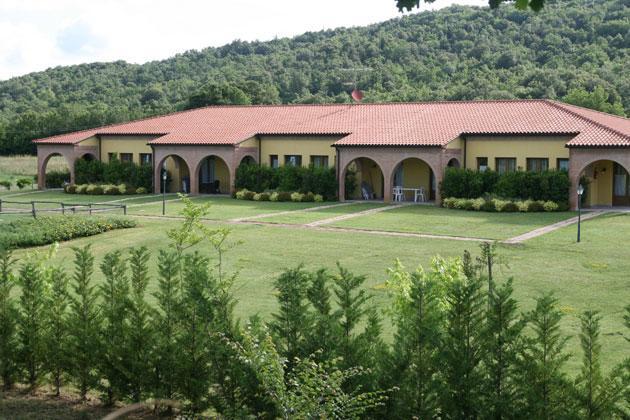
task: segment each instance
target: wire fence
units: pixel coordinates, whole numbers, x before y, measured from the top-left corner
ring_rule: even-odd
[[[67,203],[56,201],[39,200],[25,201],[19,201],[0,199],[0,214],[7,215],[29,215],[36,219],[38,215],[48,213],[73,214],[82,213],[90,215],[94,213],[121,210],[124,215],[127,215],[127,204],[99,203]]]

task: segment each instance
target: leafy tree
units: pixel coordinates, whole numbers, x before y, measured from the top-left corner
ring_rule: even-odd
[[[46,308],[45,287],[44,277],[41,264],[37,256],[32,257],[20,266],[18,281],[22,292],[19,300],[18,309],[18,324],[19,366],[25,371],[25,378],[32,390],[36,388],[41,377],[45,359]]]
[[[186,106],[187,109],[197,108],[209,105],[244,105],[252,103],[250,97],[238,87],[231,83],[223,83],[219,84],[215,83],[210,83],[203,87],[200,92],[190,97]]]
[[[621,413],[622,407],[620,403],[623,396],[629,389],[629,384],[624,382],[622,375],[622,367],[616,368],[607,378],[602,374],[600,364],[601,346],[599,342],[600,328],[600,317],[597,311],[586,311],[580,316],[581,324],[580,342],[583,353],[583,360],[581,372],[576,381],[577,400],[581,418],[592,419],[599,419],[612,418]]]
[[[105,400],[107,405],[112,405],[117,399],[124,398],[129,392],[130,375],[131,371],[130,364],[130,354],[134,351],[129,340],[131,327],[129,323],[129,315],[131,304],[129,296],[130,288],[126,262],[122,256],[121,251],[117,250],[106,254],[100,266],[105,280],[99,287],[102,300],[101,311],[100,315],[102,320],[100,341],[105,344],[99,358],[100,374],[106,381],[104,387]]]
[[[309,323],[312,326],[306,337],[306,354],[312,354],[315,359],[319,361],[332,360],[338,353],[338,339],[340,335],[339,328],[335,314],[333,313],[331,301],[331,293],[329,288],[331,276],[326,269],[320,269],[311,276],[310,284],[306,292],[307,299],[313,309],[310,315],[311,319]]]
[[[519,368],[519,373],[521,389],[525,402],[524,414],[533,418],[546,419],[551,419],[569,416],[569,384],[563,371],[564,366],[569,357],[564,350],[568,338],[560,333],[560,322],[563,315],[557,307],[557,299],[548,294],[536,299],[536,308],[527,315],[532,334],[521,355],[523,359]]]
[[[92,285],[92,279],[94,259],[89,245],[82,248],[73,248],[75,256],[74,264],[75,268],[72,285],[74,293],[71,299],[69,322],[70,334],[69,351],[73,356],[73,362],[71,368],[72,376],[79,389],[81,400],[85,400],[88,391],[96,387],[98,379],[98,372],[97,368],[100,356],[101,343],[99,339],[99,333],[101,326],[100,310],[98,306],[96,286]]]
[[[603,87],[597,86],[591,93],[581,88],[575,88],[570,90],[567,95],[563,97],[563,101],[572,104],[620,116],[625,116],[624,108],[618,97],[613,96],[608,94]]]
[[[17,322],[18,313],[14,300],[11,296],[11,292],[17,281],[13,273],[13,266],[15,262],[10,251],[2,248],[0,251],[0,379],[2,379],[4,389],[10,389],[14,382],[16,374]]]
[[[545,4],[545,0],[515,0],[514,2],[515,6],[519,9],[525,10],[529,8],[534,11],[539,11],[543,8]],[[397,7],[401,12],[406,10],[409,11],[413,10],[415,8],[419,8],[422,0],[396,0]],[[497,8],[503,3],[509,1],[507,0],[489,0],[489,6],[492,8]],[[424,0],[425,3],[433,3],[434,0]],[[513,0],[509,0],[511,2]]]
[[[69,329],[68,320],[69,295],[68,290],[68,278],[64,270],[59,267],[53,267],[48,270],[46,277],[48,284],[48,289],[46,305],[47,311],[46,318],[45,349],[45,368],[51,375],[55,389],[55,395],[60,396],[63,375],[68,372],[70,358],[68,352]]]

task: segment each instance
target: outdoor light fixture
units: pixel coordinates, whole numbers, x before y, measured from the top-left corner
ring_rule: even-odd
[[[577,241],[579,244],[581,237],[580,239],[581,227],[581,204],[582,196],[584,192],[584,187],[580,183],[577,188],[578,202],[578,218],[577,237]]]
[[[162,171],[162,184],[163,198],[162,215],[165,215],[165,196],[166,186],[167,176],[167,172],[165,168],[163,168]]]

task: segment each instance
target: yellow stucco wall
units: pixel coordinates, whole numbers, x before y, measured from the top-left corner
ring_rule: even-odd
[[[80,146],[98,146],[98,139],[96,136],[92,136],[80,142]]]
[[[462,147],[463,142],[461,138],[459,137],[457,138],[456,138],[447,144],[446,147],[448,149],[461,149]]]
[[[164,160],[164,164],[169,174],[172,181],[168,185],[167,192],[173,193],[176,192],[183,192],[183,178],[189,176],[189,170],[186,164],[180,157],[171,155]]]
[[[431,189],[430,180],[431,169],[423,160],[411,158],[405,160],[401,163],[402,167],[402,186],[405,188],[414,188],[423,187],[425,192],[426,198],[428,201]],[[413,192],[407,191],[404,198],[413,200]]]
[[[133,163],[140,163],[140,153],[152,153],[151,147],[147,145],[147,142],[156,137],[154,136],[101,136],[100,149],[101,160],[107,163],[108,159],[109,153],[116,153],[120,157],[120,153],[133,153]]]
[[[609,161],[598,161],[589,166],[585,171],[584,175],[589,181],[587,188],[587,194],[585,204],[587,206],[612,206],[613,178],[613,162]]]
[[[526,158],[549,158],[549,169],[556,169],[558,158],[569,158],[569,150],[565,146],[571,136],[546,136],[542,137],[524,136],[503,136],[499,137],[493,136],[468,136],[466,139],[465,149],[466,157],[466,167],[470,169],[477,169],[477,157],[488,157],[488,165],[490,169],[495,169],[495,158],[517,158],[516,167],[525,170],[527,167]]]
[[[258,148],[258,139],[254,136],[240,143],[239,142],[239,147],[249,147],[247,148],[254,147]]]
[[[302,165],[306,166],[310,165],[310,155],[323,155],[328,156],[328,164],[330,168],[335,165],[335,148],[330,146],[341,137],[323,136],[261,136],[261,164],[270,165],[270,155],[278,155],[279,164],[284,165],[284,155],[302,155]]]
[[[377,199],[382,199],[383,197],[382,190],[383,192],[383,175],[378,165],[369,159],[365,158],[359,158],[349,164],[348,169],[356,172],[357,184],[357,188],[352,192],[347,195],[352,199],[363,199],[362,195],[361,186],[362,182],[365,182],[372,187]]]

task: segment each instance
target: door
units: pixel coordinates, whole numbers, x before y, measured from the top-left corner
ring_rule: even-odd
[[[630,206],[630,181],[628,172],[626,171],[624,167],[614,162],[613,169],[613,198],[612,202],[613,206]]]

